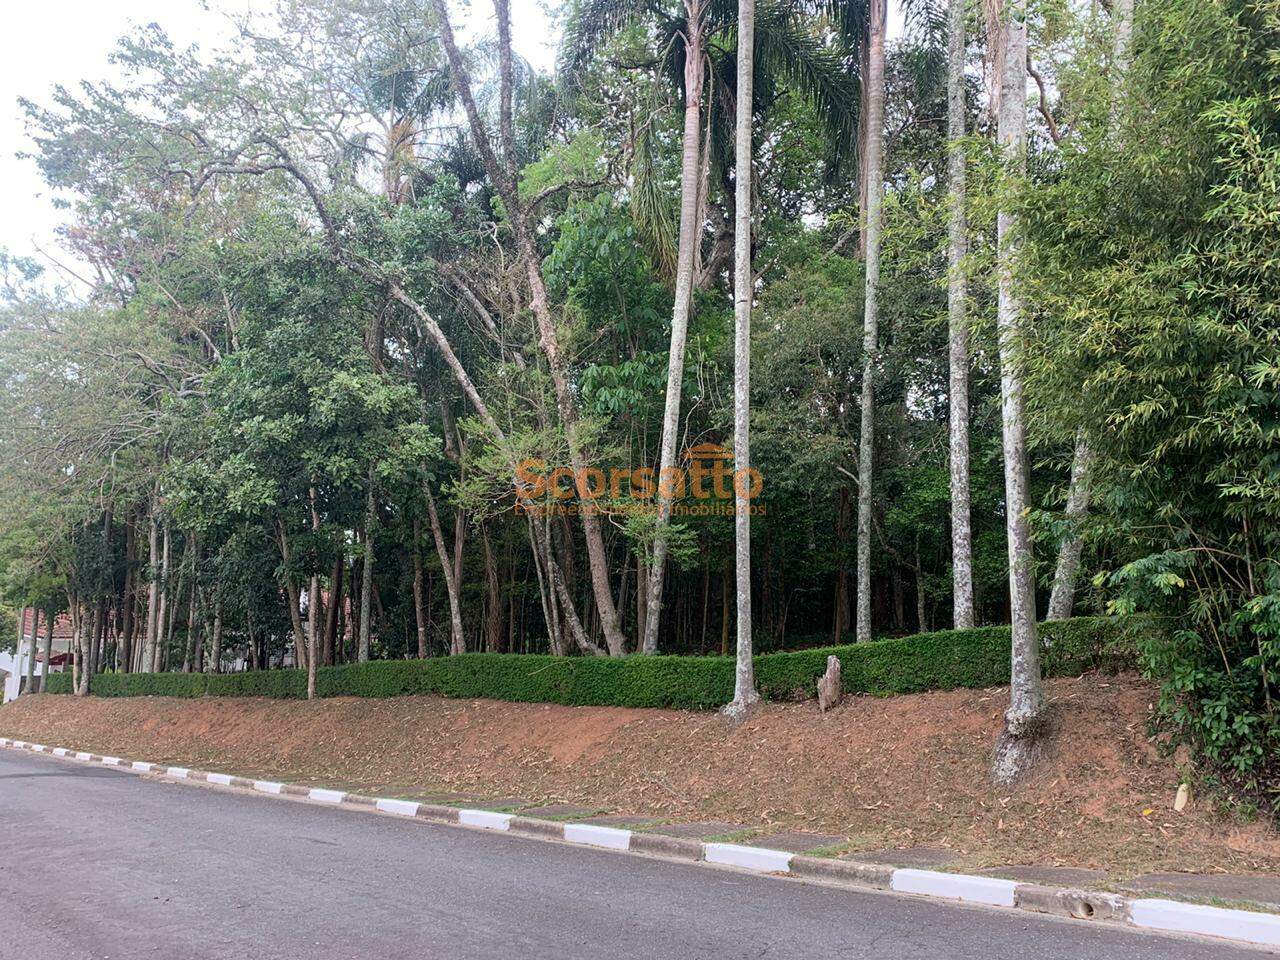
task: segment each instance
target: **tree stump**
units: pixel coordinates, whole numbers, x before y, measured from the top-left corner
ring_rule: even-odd
[[[818,699],[820,712],[824,713],[840,703],[843,698],[843,691],[841,679],[841,663],[838,657],[832,655],[827,657],[827,669],[818,682]]]

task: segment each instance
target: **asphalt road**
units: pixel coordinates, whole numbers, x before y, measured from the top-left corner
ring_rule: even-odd
[[[165,960],[357,960],[498,958],[576,960],[603,958],[857,958],[861,960],[1153,960],[1260,959],[1261,952],[1200,940],[1166,937],[985,908],[953,906],[895,895],[832,888],[180,784],[0,749],[0,957],[4,960],[130,960],[149,957]]]

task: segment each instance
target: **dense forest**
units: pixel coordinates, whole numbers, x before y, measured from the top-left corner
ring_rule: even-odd
[[[1169,639],[1141,650],[1143,666],[1163,683],[1166,724],[1241,784],[1280,784],[1280,236],[1280,0],[903,0],[901,35],[889,42],[887,0],[569,0],[555,70],[541,73],[512,52],[510,0],[494,0],[470,32],[447,0],[282,0],[273,12],[242,21],[226,49],[179,49],[155,26],[120,40],[112,83],[71,85],[23,103],[37,164],[64,207],[63,254],[4,255],[0,324],[0,585],[9,606],[70,617],[80,692],[96,671],[229,671],[485,652],[605,656],[755,652],[1003,622],[1014,626],[1010,743],[1034,734],[1041,712],[1036,620],[1149,610],[1172,618]],[[748,668],[734,702],[752,698]]]

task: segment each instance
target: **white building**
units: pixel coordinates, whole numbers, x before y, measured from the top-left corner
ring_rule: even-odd
[[[3,681],[3,703],[16,699],[25,680],[29,657],[35,655],[34,675],[37,679],[37,688],[42,685],[47,666],[43,661],[43,647],[45,627],[42,623],[38,629],[39,636],[32,636],[37,630],[35,611],[27,608],[24,613],[19,649],[13,653],[0,652],[0,677]],[[47,670],[52,673],[62,672],[68,662],[71,642],[71,627],[66,615],[55,618],[51,654],[52,665]]]

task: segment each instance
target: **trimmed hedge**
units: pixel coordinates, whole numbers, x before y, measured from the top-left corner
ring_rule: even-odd
[[[321,668],[316,672],[319,697],[353,696],[379,698],[415,694],[566,704],[711,709],[731,700],[734,682],[733,657],[668,656],[604,658],[474,653],[422,660],[399,660]],[[768,654],[756,657],[756,679],[761,696],[772,701],[816,697],[816,680],[825,671],[827,655],[840,657],[844,689],[850,693],[886,695],[958,688],[982,688],[1008,684],[1010,672],[1010,627],[1003,626],[957,631],[944,631],[873,642]],[[1044,672],[1050,676],[1075,675],[1089,669],[1130,665],[1136,635],[1162,629],[1160,621],[1144,617],[1084,618],[1041,624]],[[299,699],[306,697],[306,673],[300,670],[272,670],[227,674],[103,674],[93,677],[92,692],[101,697],[154,695],[175,697],[242,696]],[[49,693],[71,693],[70,673],[51,675]]]

